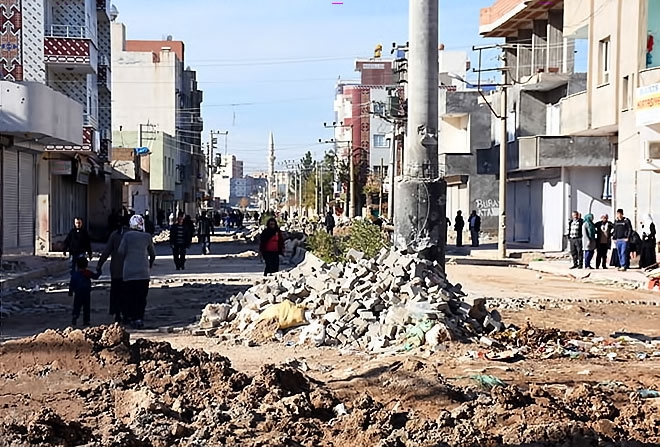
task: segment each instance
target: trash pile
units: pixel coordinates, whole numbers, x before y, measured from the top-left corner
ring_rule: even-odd
[[[479,341],[484,350],[480,351],[468,351],[468,357],[502,361],[515,361],[524,358],[550,359],[559,358],[581,359],[592,358],[601,358],[613,361],[647,360],[660,358],[660,340],[639,334],[629,333],[614,333],[608,338],[595,336],[593,332],[584,330],[579,332],[571,331],[564,331],[554,328],[539,328],[528,322],[519,328],[511,327],[490,336],[482,336]]]
[[[446,341],[471,339],[476,341],[481,335],[499,332],[505,328],[497,311],[488,312],[485,298],[466,296],[460,284],[452,285],[438,264],[391,249],[383,249],[375,259],[366,259],[363,253],[351,249],[346,255],[353,262],[327,264],[312,254],[306,252],[303,261],[293,269],[265,279],[246,291],[235,296],[227,304],[209,304],[203,311],[199,328],[216,331],[237,330],[246,335],[270,321],[276,321],[275,330],[307,325],[300,335],[300,341],[311,340],[314,344],[346,347],[373,352],[395,347],[409,349],[423,345],[434,347]]]
[[[160,243],[169,242],[170,235],[170,231],[167,229],[163,229],[157,234],[153,236],[153,242],[156,243]]]
[[[48,331],[29,338],[9,341],[0,345],[0,373],[3,410],[0,414],[0,437],[2,445],[67,447],[72,446],[104,447],[227,446],[255,447],[276,446],[403,446],[453,445],[457,447],[519,445],[580,447],[585,446],[658,445],[660,441],[659,395],[653,382],[632,387],[621,383],[585,384],[569,387],[531,385],[526,392],[493,376],[475,376],[470,383],[452,383],[450,379],[434,373],[424,375],[424,369],[391,369],[390,377],[422,384],[420,395],[434,389],[433,398],[422,405],[415,399],[402,404],[399,386],[381,381],[377,386],[385,391],[386,403],[373,396],[379,389],[349,390],[344,382],[336,389],[302,370],[298,361],[265,365],[253,373],[238,372],[226,357],[194,349],[175,350],[167,343],[138,339],[131,343],[128,333],[117,325],[80,330]]]

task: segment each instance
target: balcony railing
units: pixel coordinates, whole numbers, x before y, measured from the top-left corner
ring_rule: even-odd
[[[45,28],[45,37],[65,38],[86,39],[92,39],[92,34],[90,30],[87,26],[61,25],[54,25],[47,25]]]
[[[86,127],[92,127],[95,129],[99,128],[98,127],[98,121],[96,117],[90,114],[83,114],[83,126]]]

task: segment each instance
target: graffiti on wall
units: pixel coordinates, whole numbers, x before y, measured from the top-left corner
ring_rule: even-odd
[[[499,216],[499,201],[495,199],[477,199],[473,202],[476,204],[474,208],[479,216],[484,217],[495,217]]]

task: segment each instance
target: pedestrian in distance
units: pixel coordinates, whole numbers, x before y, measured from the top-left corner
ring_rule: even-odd
[[[155,225],[151,218],[149,211],[150,210],[146,210],[144,216],[145,228],[145,232],[146,232],[153,236],[155,233]]]
[[[86,253],[91,261],[92,257],[91,239],[87,231],[83,226],[83,219],[77,216],[74,220],[74,226],[67,235],[65,239],[63,252],[64,256],[70,255],[71,269],[71,274],[73,274],[76,269],[75,260],[80,257],[84,257]]]
[[[458,210],[455,218],[454,225],[454,229],[456,232],[456,247],[463,247],[463,232],[465,224],[464,219],[462,215],[462,211]]]
[[[616,246],[616,250],[618,262],[618,270],[622,271],[626,271],[629,265],[629,239],[632,233],[632,226],[630,220],[624,216],[623,209],[618,209],[616,218],[614,222],[613,236]]]
[[[479,236],[481,223],[481,219],[474,209],[470,214],[468,221],[471,238],[471,247],[479,247]]]
[[[333,214],[331,210],[328,210],[328,211],[325,217],[325,222],[324,222],[326,230],[328,234],[333,235],[333,233],[335,226],[335,220]]]
[[[202,246],[202,255],[210,254],[211,242],[211,235],[214,234],[214,228],[213,223],[204,211],[200,217],[197,224],[197,231],[198,241]]]
[[[266,227],[261,233],[259,250],[264,260],[265,264],[264,276],[279,271],[279,256],[283,254],[284,250],[284,240],[283,235],[278,226],[276,219],[271,217],[267,222]]]
[[[591,264],[597,244],[597,235],[596,228],[593,222],[594,215],[590,213],[585,215],[582,230],[582,244],[584,255],[584,268],[589,269],[593,269]]]
[[[582,231],[583,222],[578,211],[572,211],[572,217],[568,224],[568,236],[569,248],[573,263],[570,269],[579,269],[583,268],[584,262],[582,240]]]
[[[150,270],[153,266],[156,255],[152,238],[150,234],[144,232],[144,218],[138,214],[131,217],[128,230],[124,234],[118,250],[123,259],[122,277],[124,286],[122,307],[125,311],[126,316],[124,323],[130,324],[137,329],[142,329],[149,288],[150,276]]]
[[[641,239],[639,242],[639,247],[638,252],[640,257],[639,262],[639,267],[643,269],[657,264],[656,247],[656,228],[651,215],[647,214],[642,219],[640,226]]]
[[[123,291],[123,259],[119,252],[119,248],[124,234],[128,228],[128,223],[125,225],[122,219],[118,217],[116,222],[114,231],[112,232],[106,245],[99,259],[96,269],[99,274],[101,274],[103,266],[110,256],[110,275],[111,279],[110,292],[109,313],[114,316],[114,322],[122,322],[122,315],[126,316],[121,305],[122,301],[121,298]]]
[[[88,260],[84,257],[80,257],[76,259],[76,270],[72,275],[69,295],[74,297],[72,316],[72,326],[76,326],[82,309],[83,319],[83,326],[90,326],[90,308],[92,284],[91,279],[97,279],[101,276],[99,272],[93,272],[88,269]]]
[[[602,266],[603,269],[607,269],[607,255],[611,245],[612,241],[613,224],[609,220],[608,214],[601,215],[600,221],[595,224],[597,241],[596,254],[596,264],[595,268],[597,269]]]
[[[184,224],[184,214],[182,211],[178,213],[177,219],[170,229],[170,244],[172,248],[174,263],[177,271],[180,270],[185,270],[186,254],[187,249],[190,245],[192,238],[188,225]]]

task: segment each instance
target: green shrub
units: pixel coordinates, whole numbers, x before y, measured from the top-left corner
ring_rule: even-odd
[[[342,248],[343,242],[343,238],[333,236],[322,230],[318,230],[307,238],[306,243],[308,249],[315,255],[326,262],[343,262],[344,258],[344,251]]]
[[[363,220],[355,220],[351,225],[350,230],[350,234],[344,248],[347,252],[350,248],[363,252],[367,258],[372,258],[376,256],[381,249],[390,246],[390,242],[387,240],[380,227],[365,219]]]

